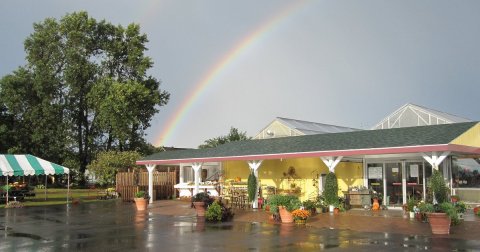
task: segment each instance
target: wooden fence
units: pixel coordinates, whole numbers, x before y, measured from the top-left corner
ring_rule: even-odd
[[[132,201],[136,193],[137,192],[142,190],[148,192],[148,172],[119,172],[116,176],[116,190],[120,195],[123,201]],[[176,172],[159,172],[153,171],[153,194],[152,196],[154,200],[161,199],[168,199],[175,196],[175,190],[173,186],[176,184]]]

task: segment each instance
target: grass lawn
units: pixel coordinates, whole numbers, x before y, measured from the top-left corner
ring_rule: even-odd
[[[54,188],[50,189],[47,189],[46,200],[45,199],[45,189],[34,189],[35,197],[26,197],[22,202],[25,207],[34,206],[58,205],[67,203],[67,189],[61,189]],[[105,195],[105,189],[70,189],[70,198],[69,203],[72,203],[72,200],[76,201],[85,202],[90,202],[101,201],[103,200],[98,198]],[[4,208],[6,204],[0,204],[0,208]]]

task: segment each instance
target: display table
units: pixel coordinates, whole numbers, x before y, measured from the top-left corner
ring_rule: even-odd
[[[178,184],[174,185],[174,188],[179,190],[179,197],[192,197],[193,191],[195,189],[195,185],[194,185],[187,183],[181,183],[183,184]],[[202,191],[206,192],[211,196],[215,197],[219,196],[219,189],[218,184],[200,184],[199,186],[199,190]]]
[[[349,191],[346,195],[348,204],[351,206],[358,206],[362,207],[366,205],[369,206],[371,205],[371,196],[368,190],[366,191]]]

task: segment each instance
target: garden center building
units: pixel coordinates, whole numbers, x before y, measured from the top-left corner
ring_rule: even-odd
[[[136,164],[145,165],[151,173],[157,165],[180,165],[180,181],[182,185],[176,188],[191,188],[186,193],[194,193],[205,187],[215,188],[216,193],[223,195],[228,186],[240,185],[246,181],[251,170],[256,175],[260,182],[262,197],[268,197],[268,193],[295,193],[304,200],[315,197],[321,192],[324,175],[331,171],[337,175],[340,195],[353,187],[365,186],[383,195],[383,204],[392,207],[399,207],[411,197],[418,199],[425,199],[426,186],[433,169],[441,170],[453,193],[459,195],[465,201],[480,202],[477,189],[480,185],[479,165],[480,149],[480,123],[452,115],[411,104],[407,104],[384,119],[371,130],[360,130],[352,128],[306,122],[282,118],[278,118],[256,135],[258,139],[228,143],[214,148],[173,151],[157,153],[139,160]],[[212,177],[215,182],[204,182]],[[217,181],[219,186],[214,186]]]

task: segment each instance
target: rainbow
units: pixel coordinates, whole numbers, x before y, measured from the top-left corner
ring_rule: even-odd
[[[156,137],[153,145],[158,146],[166,145],[165,144],[173,134],[177,126],[186,115],[194,103],[198,99],[208,86],[212,84],[216,78],[249,48],[257,41],[259,40],[289,17],[295,13],[308,2],[306,1],[294,1],[294,4],[288,6],[261,25],[238,43],[212,67],[194,88],[177,108],[174,113],[170,116],[162,128],[164,128],[160,135]]]

